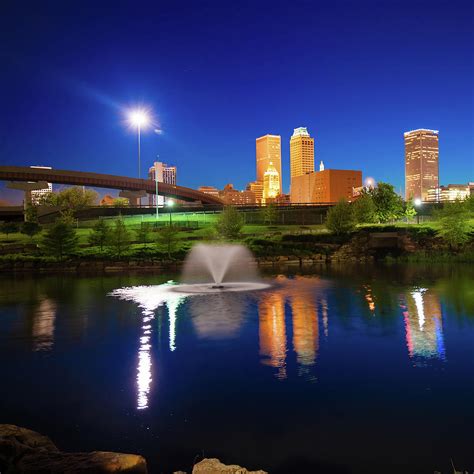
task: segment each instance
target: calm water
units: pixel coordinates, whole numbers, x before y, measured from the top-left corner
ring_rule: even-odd
[[[164,293],[162,284],[174,276],[1,278],[0,282],[0,421],[26,426],[49,435],[64,450],[111,450],[144,454],[153,472],[187,469],[202,455],[274,472],[380,472],[415,473],[450,472],[451,458],[458,470],[474,470],[474,273],[471,268],[415,267],[338,268],[315,270],[313,274],[268,275],[271,288],[255,292],[185,297]],[[127,299],[109,296],[115,289],[140,286],[119,294]]]

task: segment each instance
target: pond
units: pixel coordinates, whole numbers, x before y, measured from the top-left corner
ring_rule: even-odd
[[[452,472],[452,463],[459,470],[473,470],[474,380],[474,270],[468,267],[374,266],[367,267],[326,267],[273,270],[263,277],[270,287],[254,291],[185,295],[168,291],[176,275],[156,275],[81,277],[71,276],[7,277],[0,278],[0,422],[21,425],[48,435],[64,451],[108,450],[143,454],[152,472],[187,470],[204,456],[276,473],[347,472]]]

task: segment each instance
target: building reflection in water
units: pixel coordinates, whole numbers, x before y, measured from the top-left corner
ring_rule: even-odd
[[[364,297],[368,305],[370,311],[373,313],[375,312],[375,302],[371,287],[370,285],[364,285],[365,293]]]
[[[409,355],[414,361],[416,365],[422,365],[423,360],[435,358],[445,360],[445,352],[440,299],[434,291],[423,288],[417,288],[406,294],[404,300],[405,304],[402,305],[406,334],[406,341]]]
[[[285,300],[283,294],[276,293],[267,293],[263,295],[259,302],[259,332],[260,354],[262,357],[262,363],[278,369],[277,378],[282,379],[286,378],[286,359],[287,347],[285,317]]]
[[[287,377],[287,332],[285,310],[285,305],[287,301],[291,308],[292,320],[293,346],[296,356],[298,366],[303,369],[301,373],[307,372],[307,368],[316,363],[319,347],[319,328],[318,305],[322,310],[324,335],[328,335],[328,321],[327,300],[320,298],[320,290],[325,285],[320,279],[301,278],[289,279],[278,277],[279,286],[262,295],[259,304],[259,338],[261,359],[262,364],[271,366],[278,369],[276,376],[279,380]]]
[[[48,351],[53,348],[54,340],[55,323],[56,315],[56,305],[53,300],[45,298],[40,303],[37,311],[34,313],[32,330],[33,346],[33,351]]]
[[[189,300],[189,310],[191,314],[194,327],[199,338],[208,339],[225,339],[235,337],[238,333],[243,323],[246,301],[246,297],[245,293],[233,292],[223,292],[215,294],[203,296],[198,294]]]

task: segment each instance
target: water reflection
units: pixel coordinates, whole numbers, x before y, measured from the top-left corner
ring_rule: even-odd
[[[423,360],[434,358],[445,359],[445,354],[441,305],[440,300],[437,294],[433,291],[426,288],[416,288],[404,295],[402,305],[406,334],[406,341],[409,355],[413,360],[415,365],[423,365]]]
[[[48,351],[53,348],[54,340],[55,323],[56,315],[56,305],[53,300],[46,298],[40,301],[37,311],[34,313],[32,330],[33,342],[33,351]]]

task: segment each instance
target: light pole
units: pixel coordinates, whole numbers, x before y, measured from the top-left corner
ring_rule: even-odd
[[[171,209],[174,205],[174,201],[171,199],[170,198],[167,202],[167,205],[169,209],[169,225],[171,228],[172,224],[172,218]]]
[[[137,129],[138,155],[138,178],[141,179],[141,130],[146,128],[150,125],[151,121],[149,114],[146,109],[136,109],[129,112],[129,122],[131,126]],[[141,207],[141,196],[139,200]]]
[[[422,200],[420,198],[416,198],[415,200],[414,198],[414,205],[416,210],[417,208],[417,224],[419,224],[419,216],[418,209],[420,208],[422,204]]]

